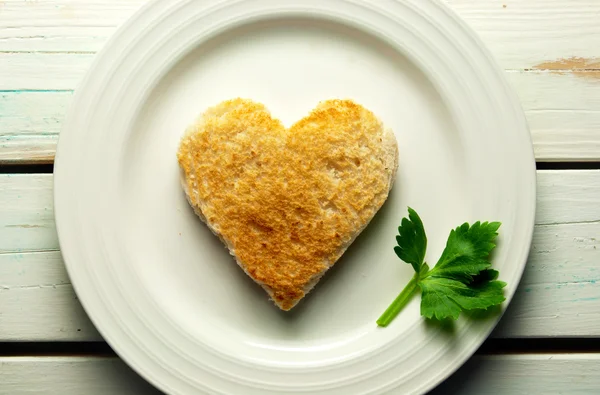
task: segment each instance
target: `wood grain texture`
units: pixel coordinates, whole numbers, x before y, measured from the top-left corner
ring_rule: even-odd
[[[115,357],[0,357],[0,395],[19,395],[60,393],[62,395],[112,395],[117,394],[140,395],[157,395],[162,394],[140,377],[123,362]]]
[[[538,160],[555,161],[600,160],[600,78],[593,77],[600,74],[600,25],[597,21],[600,14],[600,3],[595,0],[552,0],[504,1],[445,0],[478,33],[502,66],[507,70],[507,77],[517,92],[527,114]],[[0,3],[0,76],[11,76],[0,80],[0,158],[0,163],[51,163],[59,131],[70,100],[70,91],[75,88],[88,68],[93,56],[115,29],[148,0],[40,0],[36,1],[10,0]],[[62,92],[26,92],[31,91],[64,91]]]
[[[36,90],[71,90],[76,88],[93,60],[94,54],[90,53],[65,53],[9,52],[0,54],[0,75],[12,77],[0,79],[0,90],[5,91]]]
[[[0,254],[0,341],[71,341],[102,340],[80,304],[68,277],[59,251],[30,253]]]
[[[525,355],[475,356],[445,382],[428,395],[527,395],[534,394],[557,395],[588,395],[595,394],[600,386],[600,354],[532,354]]]
[[[487,1],[467,0],[444,0],[447,4],[463,18],[478,33],[502,66],[507,69],[525,69],[532,68],[540,63],[569,58],[574,56],[586,58],[600,58],[600,26],[597,21],[600,10],[600,3],[595,0],[496,0]]]
[[[52,163],[54,158],[58,136],[67,109],[72,97],[72,91],[32,92],[21,91],[17,92],[0,92],[0,163]]]
[[[100,49],[116,28],[144,4],[148,0],[38,0],[34,1],[22,0],[5,0],[0,3],[0,52],[39,52],[93,53]]]
[[[0,86],[4,85],[5,90],[0,92],[0,163],[52,163],[59,132],[71,101],[73,87],[86,69],[92,55],[77,55],[70,61],[70,55],[37,55],[27,54],[18,56],[49,56],[52,63],[63,57],[62,61],[72,63],[64,68],[58,64],[48,65],[48,69],[31,70],[30,62],[22,60],[11,67],[9,63],[2,64],[2,54],[0,54],[0,72],[12,73],[17,77],[20,72],[22,84],[16,84],[17,79],[6,80],[4,84],[0,78]],[[545,72],[509,72],[506,77],[517,93],[526,114],[533,140],[536,159],[543,161],[584,161],[600,160],[600,84],[579,78],[574,75],[562,75]],[[78,67],[75,63],[79,61],[87,63]],[[54,70],[55,74],[46,76]],[[66,75],[64,69],[70,70]],[[32,91],[31,87],[39,87]]]
[[[579,223],[600,224],[600,205],[597,201],[600,197],[600,170],[574,171],[558,171],[538,171],[537,182],[538,189],[537,193],[536,224],[544,226]]]
[[[533,138],[536,158],[543,161],[600,161],[600,0],[444,0],[478,33],[504,69],[525,110]],[[52,163],[58,136],[74,90],[86,71],[94,55],[123,21],[149,0],[0,0],[0,164]],[[492,336],[499,338],[545,337],[600,337],[600,213],[600,171],[542,171],[538,173],[538,207],[534,237],[526,271],[510,308]],[[52,175],[0,175],[0,341],[102,341],[79,303],[71,285],[60,254],[52,215]],[[600,353],[476,356],[430,395],[596,394],[600,385]],[[60,394],[161,394],[117,358],[109,357],[0,357],[0,394],[48,394],[50,389],[60,389]]]
[[[600,170],[583,170],[579,171],[538,171],[538,206],[535,233],[526,271],[514,300],[493,336],[508,337],[600,336],[600,281],[600,242],[600,206],[597,202],[600,195]],[[52,211],[52,174],[34,175],[0,175],[0,318],[0,341],[94,341],[102,339],[83,311],[71,286],[59,252]]]
[[[52,175],[4,174],[0,178],[0,254],[12,252],[58,250],[58,241],[54,225],[52,183]]]
[[[525,112],[532,136],[536,159],[540,161],[600,161],[600,81],[594,81],[580,78],[572,73],[560,74],[542,71],[537,72],[507,71],[507,79],[517,94]]]
[[[475,356],[446,381],[428,395],[521,395],[538,394],[555,395],[563,394],[576,395],[586,395],[595,394],[600,385],[600,354],[532,354],[521,355]],[[1,357],[0,362],[0,395],[47,394],[49,388],[60,389],[61,395],[107,395],[118,394],[141,395],[157,395],[162,394],[145,381],[118,358],[108,357]]]
[[[543,337],[600,337],[600,223],[572,223],[548,226],[538,225],[535,230],[528,262],[522,280],[513,300],[492,336],[498,338]]]
[[[597,23],[600,4],[595,0],[513,0],[499,1],[443,0],[475,30],[495,55],[502,67],[509,69],[528,69],[539,63],[577,56],[587,58],[600,57],[600,28]],[[96,52],[114,31],[123,22],[149,0],[5,0],[0,3],[0,52]]]

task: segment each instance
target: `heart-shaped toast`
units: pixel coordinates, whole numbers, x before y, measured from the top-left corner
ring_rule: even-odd
[[[182,172],[182,183],[189,202],[196,213],[225,244],[241,268],[256,282],[263,287],[281,309],[290,310],[313,288],[327,270],[336,262],[383,205],[393,184],[398,163],[398,149],[394,134],[385,128],[372,112],[349,100],[330,100],[322,102],[306,117],[287,129],[260,103],[240,98],[223,102],[209,109],[186,132],[179,147],[178,159]]]

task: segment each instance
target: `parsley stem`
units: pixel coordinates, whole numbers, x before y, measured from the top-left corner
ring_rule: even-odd
[[[391,322],[409,302],[417,289],[420,274],[416,272],[413,277],[403,290],[386,310],[379,318],[377,321],[378,326],[384,327],[388,326]]]

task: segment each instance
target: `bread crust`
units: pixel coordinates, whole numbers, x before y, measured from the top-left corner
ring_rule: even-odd
[[[225,244],[241,268],[255,281],[265,289],[277,306],[284,310],[290,310],[311,290],[330,267],[337,261],[383,205],[393,185],[398,165],[398,150],[395,136],[373,113],[350,100],[329,100],[321,102],[309,115],[287,129],[271,115],[264,105],[247,99],[236,98],[221,103],[207,110],[186,132],[181,141],[177,156],[182,173],[182,184],[189,202],[196,213]]]

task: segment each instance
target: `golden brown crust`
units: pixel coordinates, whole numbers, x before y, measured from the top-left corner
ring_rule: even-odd
[[[211,228],[222,238],[247,274],[267,290],[277,305],[284,310],[289,310],[305,295],[327,269],[336,262],[356,236],[369,222],[387,198],[397,166],[397,149],[395,140],[371,112],[349,100],[329,100],[321,103],[306,117],[287,129],[278,120],[274,119],[262,104],[240,98],[223,102],[205,112],[194,126],[189,128],[180,145],[178,160],[184,176],[184,186],[190,203]]]

